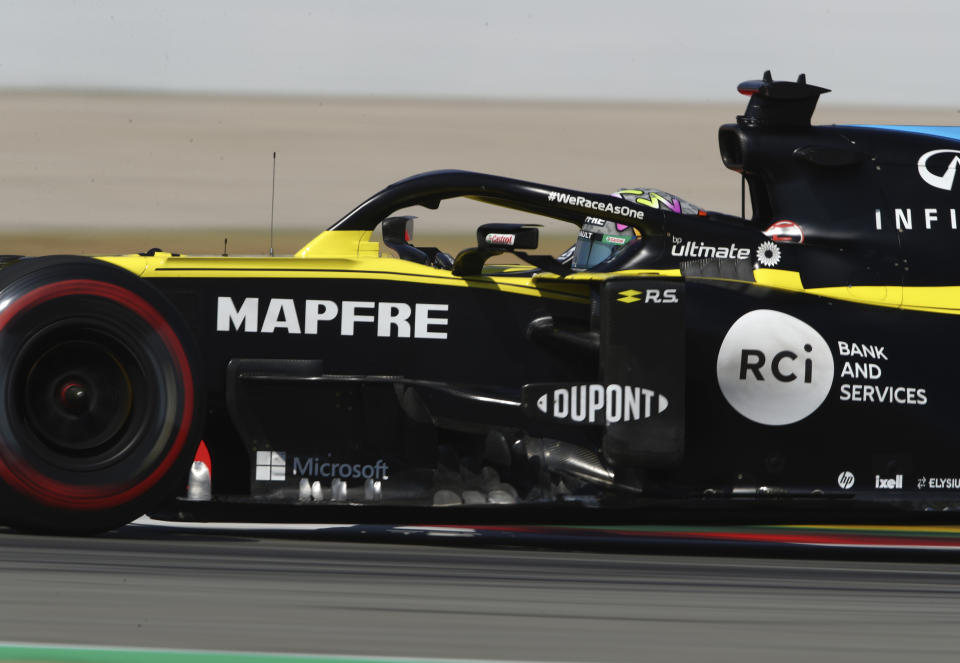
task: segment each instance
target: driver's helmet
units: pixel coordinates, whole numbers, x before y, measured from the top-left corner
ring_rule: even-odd
[[[577,270],[589,269],[621,253],[625,248],[641,239],[641,232],[631,225],[588,216],[581,228],[573,252],[572,269]],[[623,188],[610,195],[638,204],[679,214],[704,216],[706,212],[700,208],[674,195],[653,188]]]

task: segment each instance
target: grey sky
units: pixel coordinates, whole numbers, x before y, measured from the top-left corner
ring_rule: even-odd
[[[960,0],[806,0],[800,3],[765,0],[554,1],[518,0],[453,1],[287,0],[0,0],[0,87],[44,87],[214,92],[536,98],[599,100],[737,100],[732,87],[770,67],[779,79],[806,72],[810,81],[834,89],[832,103],[930,104],[960,108],[960,76],[957,65]]]

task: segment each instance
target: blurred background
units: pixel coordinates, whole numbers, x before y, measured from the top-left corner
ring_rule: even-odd
[[[369,1],[141,0],[1,0],[0,22],[0,253],[127,252],[158,246],[173,251],[220,253],[227,236],[230,252],[267,253],[274,151],[277,155],[274,215],[277,253],[291,253],[372,193],[407,175],[440,168],[471,169],[594,192],[610,192],[622,186],[663,188],[711,210],[739,213],[740,178],[721,166],[715,132],[746,106],[735,85],[771,69],[775,78],[792,79],[804,71],[810,82],[835,90],[821,100],[814,122],[960,123],[960,76],[954,63],[960,4],[953,0],[920,0],[907,4],[884,0],[811,1],[786,5],[763,0],[674,2],[497,0],[469,4],[439,0]],[[514,214],[478,203],[453,200],[434,212],[419,209],[418,235],[438,236],[449,251],[472,244],[472,229],[481,222],[517,220]],[[574,236],[573,226],[547,223],[558,248]]]

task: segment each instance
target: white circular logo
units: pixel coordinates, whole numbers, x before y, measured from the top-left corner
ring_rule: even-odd
[[[729,404],[743,416],[758,423],[775,426],[790,424],[806,418],[820,406],[829,394],[834,378],[834,362],[832,353],[825,339],[810,325],[790,315],[775,310],[761,309],[747,312],[731,326],[721,345],[717,360],[717,376],[720,389]]]
[[[844,490],[850,490],[854,485],[855,481],[855,477],[853,473],[849,471],[842,471],[838,476],[837,482],[840,488]]]
[[[780,261],[781,255],[781,251],[779,247],[771,241],[765,241],[758,246],[756,253],[758,263],[763,267],[771,268],[776,266]]]

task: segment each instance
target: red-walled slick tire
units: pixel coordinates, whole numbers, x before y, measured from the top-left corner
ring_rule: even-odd
[[[182,486],[199,437],[203,395],[199,382],[193,339],[177,312],[155,288],[125,270],[95,259],[54,256],[20,261],[0,272],[0,483],[3,491],[0,518],[18,528],[55,533],[91,533],[115,528],[137,517]]]

